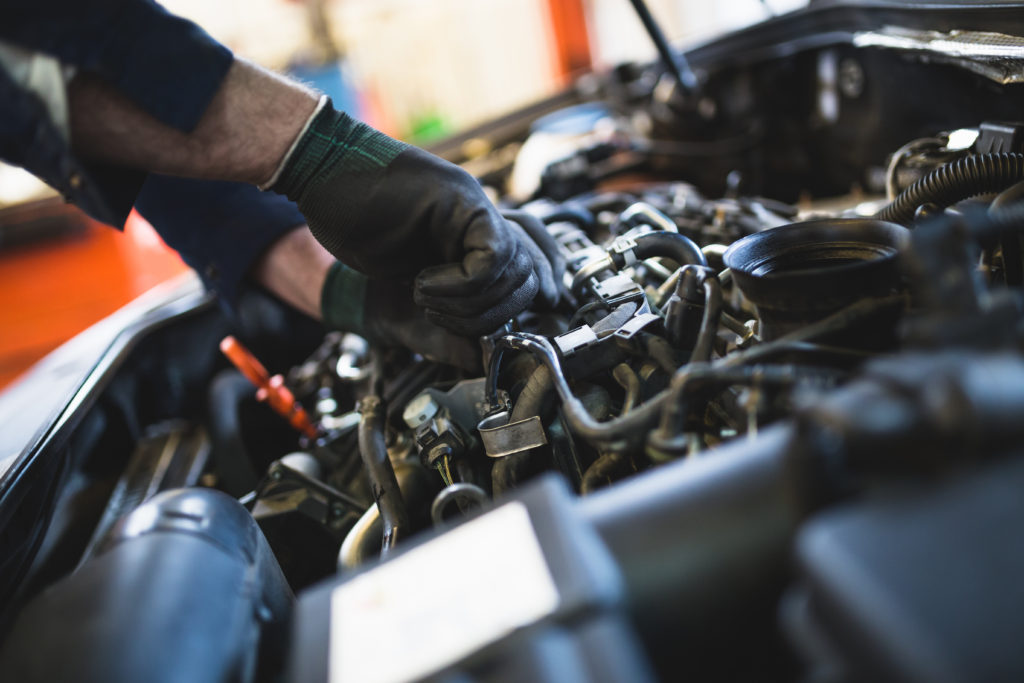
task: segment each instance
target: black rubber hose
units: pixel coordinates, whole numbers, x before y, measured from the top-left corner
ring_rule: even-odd
[[[224,370],[214,378],[209,390],[210,417],[209,426],[213,445],[212,456],[220,482],[224,489],[233,496],[238,497],[253,490],[258,482],[258,477],[242,437],[243,432],[240,416],[241,405],[244,400],[252,398],[254,391],[253,384],[235,370]]]
[[[643,234],[635,239],[636,247],[631,251],[636,260],[642,260],[653,257],[664,257],[676,262],[679,266],[692,265],[708,266],[707,259],[697,244],[683,234],[660,231]],[[613,252],[611,257],[617,268],[628,266],[626,253]]]
[[[372,492],[380,513],[383,524],[382,556],[391,550],[400,538],[407,534],[410,526],[409,515],[392,465],[387,452],[383,430],[386,413],[382,400],[377,395],[370,395],[360,401],[358,407],[361,417],[358,432],[360,453],[370,479]]]
[[[932,171],[906,189],[887,206],[875,215],[875,219],[908,225],[914,220],[916,208],[926,203],[934,204],[943,209],[965,199],[983,194],[999,192],[1024,179],[1024,155],[1017,153],[988,153],[967,156],[944,165]]]
[[[529,377],[518,397],[510,415],[509,422],[515,422],[529,418],[542,412],[545,403],[553,391],[553,378],[550,370],[545,364],[538,364]],[[497,458],[492,468],[492,494],[496,497],[516,487],[528,468],[533,449]]]

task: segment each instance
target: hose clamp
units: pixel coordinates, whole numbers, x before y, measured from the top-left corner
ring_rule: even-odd
[[[496,458],[503,457],[542,446],[548,442],[540,416],[536,416],[510,423],[508,422],[510,415],[506,412],[501,412],[487,417],[479,423],[478,428],[486,453],[489,457]]]

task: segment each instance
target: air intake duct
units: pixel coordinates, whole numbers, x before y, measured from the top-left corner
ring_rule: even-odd
[[[756,308],[760,322],[760,336],[765,340],[772,340],[826,317],[863,298],[888,296],[901,288],[899,252],[909,240],[909,230],[896,224],[872,219],[822,219],[782,226],[744,237],[731,245],[724,255],[724,260],[741,292]]]

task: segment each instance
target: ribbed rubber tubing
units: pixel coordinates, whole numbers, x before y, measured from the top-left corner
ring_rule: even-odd
[[[1004,190],[1011,185],[1024,179],[1024,154],[1014,153],[987,153],[967,156],[933,170],[901,193],[886,207],[876,214],[877,219],[907,225],[913,221],[915,212],[922,204],[931,203],[944,208],[971,197]]]

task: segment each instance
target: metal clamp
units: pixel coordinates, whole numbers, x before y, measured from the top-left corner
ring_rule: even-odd
[[[508,422],[509,416],[508,412],[502,411],[486,418],[479,423],[478,428],[487,456],[494,458],[502,457],[548,444],[547,437],[540,417],[536,416],[510,423]]]

